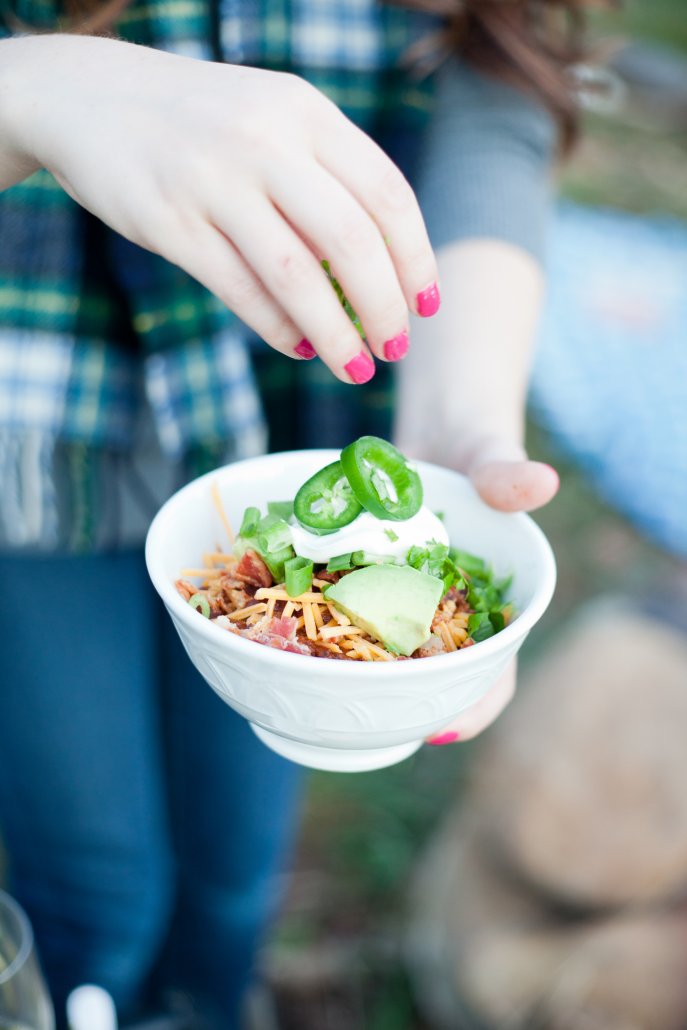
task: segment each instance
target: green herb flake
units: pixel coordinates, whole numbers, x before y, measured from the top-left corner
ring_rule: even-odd
[[[348,571],[352,569],[352,553],[348,553],[332,557],[328,562],[326,570],[327,572]]]

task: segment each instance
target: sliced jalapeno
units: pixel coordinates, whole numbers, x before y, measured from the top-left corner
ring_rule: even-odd
[[[347,446],[341,453],[341,465],[356,498],[364,508],[377,518],[399,521],[407,520],[418,512],[422,504],[423,496],[422,483],[417,472],[397,449],[383,439],[372,436],[364,436]]]
[[[301,486],[294,500],[294,513],[297,520],[307,529],[319,535],[324,535],[334,532],[353,521],[362,510],[362,506],[357,499],[344,472],[340,461],[335,461],[319,471]]]

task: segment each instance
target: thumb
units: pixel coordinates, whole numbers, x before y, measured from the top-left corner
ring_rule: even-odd
[[[541,462],[529,460],[523,448],[507,441],[493,438],[481,442],[474,450],[466,471],[481,498],[492,507],[506,512],[531,511],[548,503],[557,493],[560,481],[557,472],[549,465]]]

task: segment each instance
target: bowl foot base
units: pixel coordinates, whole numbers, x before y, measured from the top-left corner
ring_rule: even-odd
[[[252,723],[251,727],[258,738],[273,751],[295,763],[319,770],[338,772],[361,772],[384,768],[402,761],[416,752],[422,745],[423,741],[419,740],[390,747],[374,749],[343,749],[315,746],[280,736]]]

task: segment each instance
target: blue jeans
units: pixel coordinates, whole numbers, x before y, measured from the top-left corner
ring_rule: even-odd
[[[300,777],[297,769],[262,746],[244,721],[223,704],[193,669],[164,610],[153,593],[139,551],[100,556],[53,558],[0,557],[0,826],[10,859],[10,888],[31,917],[42,963],[59,1012],[75,984],[94,981],[111,992],[124,1015],[142,1005],[152,982],[186,987],[220,1014],[216,1026],[235,1030],[239,1000],[248,980],[256,943],[275,905],[277,874],[291,843]]]

